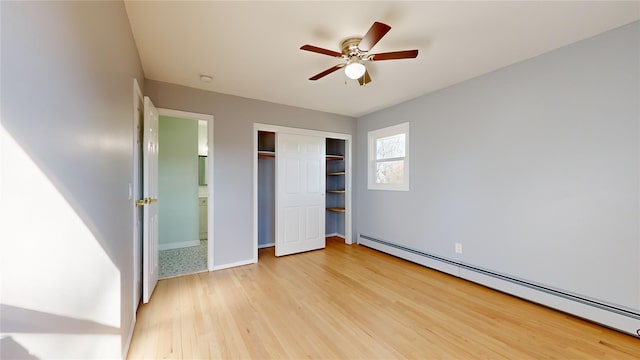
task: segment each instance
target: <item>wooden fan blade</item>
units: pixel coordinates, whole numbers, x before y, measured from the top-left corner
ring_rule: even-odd
[[[334,57],[341,57],[342,55],[341,53],[334,51],[310,45],[304,45],[299,49],[308,51],[322,54],[327,55]]]
[[[371,79],[369,74],[367,70],[365,70],[365,74],[360,78],[359,77],[358,81],[361,86],[363,86],[371,82]]]
[[[374,22],[374,23],[359,43],[358,48],[362,51],[366,52],[370,50],[375,44],[379,42],[382,37],[392,28],[385,24],[378,22]]]
[[[337,65],[330,68],[309,78],[309,80],[314,80],[314,81],[319,79],[336,71],[344,66],[344,64],[339,64],[341,65]]]
[[[370,59],[371,61],[392,60],[397,59],[416,58],[418,54],[418,50],[407,50],[403,51],[391,52],[375,54],[371,55]]]

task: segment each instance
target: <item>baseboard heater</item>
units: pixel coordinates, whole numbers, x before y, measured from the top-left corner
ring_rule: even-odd
[[[358,244],[363,245],[418,264],[467,280],[555,309],[586,319],[631,335],[640,338],[640,313],[632,310],[615,306],[531,282],[495,272],[402,246],[386,241],[360,234]]]

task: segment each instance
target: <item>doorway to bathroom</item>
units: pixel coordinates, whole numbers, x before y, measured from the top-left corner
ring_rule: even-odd
[[[158,193],[159,199],[158,229],[159,279],[168,278],[206,271],[211,268],[212,246],[210,237],[212,225],[212,197],[208,196],[212,193],[212,171],[211,166],[212,132],[210,128],[212,125],[206,115],[196,114],[164,109],[159,109]]]

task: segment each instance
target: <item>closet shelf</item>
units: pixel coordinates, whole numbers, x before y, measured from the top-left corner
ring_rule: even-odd
[[[344,171],[341,171],[337,172],[330,172],[326,174],[329,176],[335,176],[344,175],[347,173]]]
[[[258,151],[258,158],[275,158],[275,152],[271,151]]]
[[[337,193],[335,194],[345,193],[346,190],[344,189],[338,189],[334,190],[327,190],[328,193]]]
[[[344,213],[345,212],[345,208],[334,207],[330,207],[326,209],[328,210],[328,211]]]
[[[342,155],[333,155],[327,154],[326,156],[326,160],[329,161],[344,160],[344,156]]]

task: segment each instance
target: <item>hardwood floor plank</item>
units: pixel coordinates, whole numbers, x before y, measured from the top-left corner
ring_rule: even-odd
[[[182,358],[187,359],[255,359],[310,358],[343,359],[452,358],[536,359],[543,358],[597,358],[640,359],[640,340],[563,313],[547,308],[357,245],[347,246],[339,239],[329,239],[325,250],[275,258],[272,248],[260,249],[258,264],[164,280],[159,282],[151,302],[140,307],[129,355],[130,359]]]

